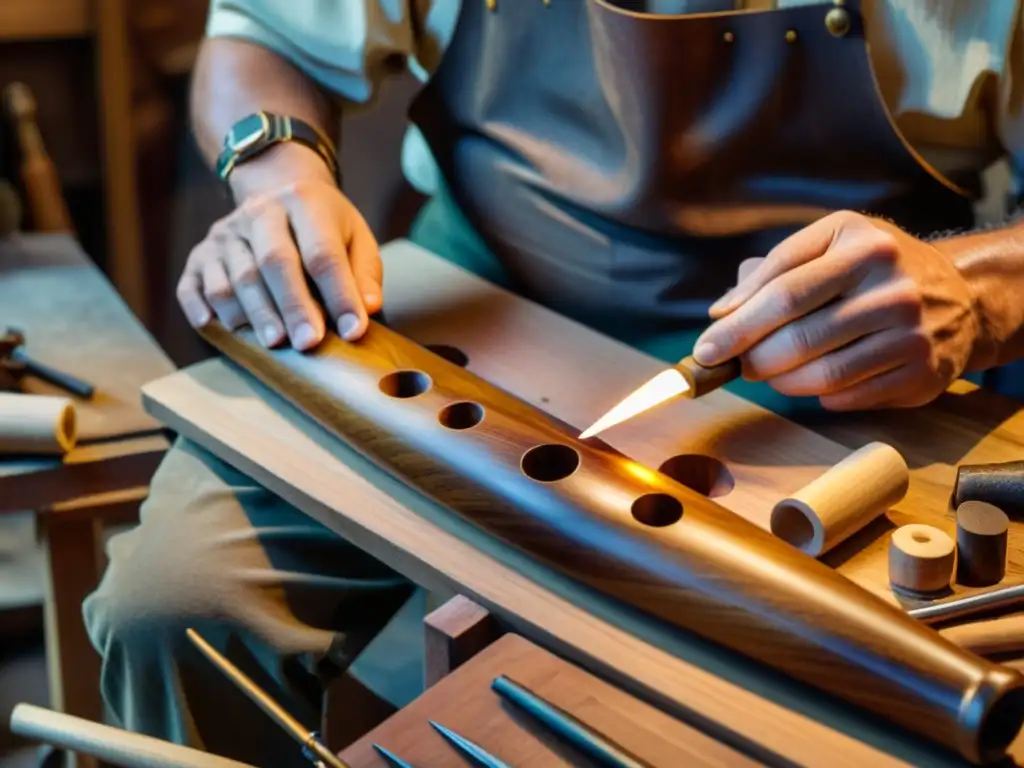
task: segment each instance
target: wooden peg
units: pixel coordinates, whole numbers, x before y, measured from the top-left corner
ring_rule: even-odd
[[[874,442],[859,449],[792,496],[777,503],[771,514],[770,527],[772,533],[813,557],[822,555],[861,529],[904,498],[909,487],[909,470],[900,452],[887,444]]]
[[[955,544],[945,532],[931,526],[920,524],[910,524],[901,527],[892,534],[889,551],[889,577],[892,587],[916,594],[928,594],[940,592],[949,588],[952,579],[955,557]]]
[[[501,632],[494,617],[483,607],[463,596],[457,595],[424,617],[425,643],[425,686],[430,687],[481,651],[500,636]]]
[[[991,504],[979,501],[966,501],[957,508],[957,547],[958,551],[957,582],[967,586],[989,586],[999,583],[1005,575],[1007,556],[1008,517],[1002,510]]]

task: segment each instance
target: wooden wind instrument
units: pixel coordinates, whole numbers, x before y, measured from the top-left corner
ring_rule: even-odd
[[[590,587],[852,703],[956,751],[975,764],[1000,759],[1024,722],[1024,676],[965,650],[810,557],[707,498],[597,441],[577,441],[576,431],[376,322],[358,343],[346,343],[331,333],[316,350],[303,354],[290,349],[265,350],[248,329],[233,333],[214,323],[201,332],[210,343],[386,471],[492,535]]]

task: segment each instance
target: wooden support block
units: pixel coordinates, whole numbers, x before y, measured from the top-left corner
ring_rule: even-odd
[[[978,501],[966,501],[957,508],[957,542],[958,554],[957,581],[962,585],[983,587],[995,585],[1003,579],[1006,569],[1009,518],[1001,509],[989,503]]]
[[[29,454],[64,455],[74,447],[77,440],[77,418],[73,402],[66,397],[1,392],[0,397],[0,454]]]
[[[892,534],[889,553],[889,575],[892,586],[911,593],[928,594],[939,592],[949,588],[953,573],[955,557],[955,545],[948,535],[936,528],[921,524],[909,524],[901,527]]]
[[[484,608],[464,596],[458,595],[427,615],[424,620],[425,639],[425,687],[430,687],[486,647],[500,636],[500,630],[494,617]]]

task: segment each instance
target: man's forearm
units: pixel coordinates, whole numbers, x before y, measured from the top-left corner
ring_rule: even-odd
[[[210,167],[214,166],[225,136],[235,122],[249,114],[264,110],[302,119],[321,130],[326,136],[335,136],[338,127],[336,106],[312,79],[270,50],[249,42],[228,38],[212,38],[204,41],[196,65],[191,94],[191,112],[193,131],[204,158]],[[242,165],[231,174],[232,186],[237,196],[243,196],[249,187],[259,186],[260,178],[270,165],[285,163],[309,165],[315,173],[317,168],[329,176],[327,167],[315,152],[297,143],[288,142],[271,149],[260,158],[261,162]]]
[[[933,244],[952,259],[972,289],[979,321],[981,334],[968,364],[968,370],[983,370],[1019,359],[1024,358],[1024,223],[1018,222],[1007,227],[936,240]]]

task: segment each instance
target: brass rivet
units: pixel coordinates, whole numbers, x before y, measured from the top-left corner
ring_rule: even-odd
[[[796,41],[797,37],[796,31],[792,30],[787,30],[786,35],[785,33],[785,38],[788,43],[792,43]]]
[[[849,12],[842,8],[835,7],[828,12],[825,18],[825,23],[826,27],[831,34],[836,37],[843,37],[849,32],[852,24]]]
[[[486,6],[488,10],[493,11],[495,10],[496,6],[496,0],[486,0]]]
[[[723,40],[728,43],[732,43],[734,40],[734,34],[730,31],[728,31],[723,34]]]

